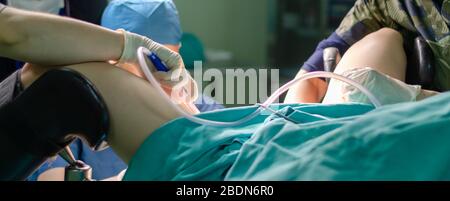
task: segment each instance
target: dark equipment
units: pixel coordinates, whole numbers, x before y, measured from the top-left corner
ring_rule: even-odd
[[[109,127],[109,115],[105,103],[93,85],[79,73],[68,69],[50,70],[42,76],[20,94],[11,102],[0,108],[0,180],[24,180],[49,158],[57,155],[77,137],[83,140],[95,150],[100,150],[106,148],[106,139]],[[72,162],[77,168],[85,169],[87,168],[76,162]]]

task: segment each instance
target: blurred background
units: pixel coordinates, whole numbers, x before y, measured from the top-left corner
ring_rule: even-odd
[[[204,66],[211,67],[264,67],[279,68],[283,76],[292,77],[303,63],[313,52],[317,44],[334,31],[339,25],[341,20],[354,4],[355,0],[187,0],[174,0],[180,14],[181,23],[184,31],[194,35],[202,42],[206,57]]]
[[[185,36],[181,52],[188,67],[192,69],[192,60],[203,60],[203,68],[272,68],[279,69],[280,76],[279,81],[280,85],[294,78],[299,69],[314,51],[318,43],[327,37],[339,26],[340,22],[354,4],[355,0],[188,0],[174,0],[179,11],[181,23]],[[197,44],[201,44],[202,48],[192,48],[194,43],[188,43],[189,39],[195,39]],[[224,104],[228,106],[241,106],[238,104]]]

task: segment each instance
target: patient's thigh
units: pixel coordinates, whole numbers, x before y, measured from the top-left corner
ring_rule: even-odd
[[[114,66],[104,63],[85,63],[83,64],[67,66],[69,68],[79,72],[89,79],[96,87],[102,96],[108,108],[111,122],[108,142],[115,151],[125,162],[129,161],[144,140],[156,129],[165,123],[180,116],[157,92],[147,81],[137,77],[126,71]],[[25,85],[28,85],[27,81],[34,80],[44,72],[50,68],[30,65],[26,71],[22,75],[22,79]]]
[[[369,67],[377,71],[388,75],[401,81],[405,81],[406,67],[406,55],[403,46],[403,39],[400,33],[391,29],[385,28],[368,35],[353,45],[343,56],[336,68],[335,73],[340,74],[353,69]],[[326,94],[323,103],[340,103],[348,101],[343,98],[343,92],[341,82],[336,80],[331,80]]]
[[[399,80],[404,81],[406,72],[406,55],[403,46],[403,39],[400,33],[392,29],[384,28],[383,29],[368,35],[350,47],[348,51],[344,55],[336,67],[335,73],[341,74],[341,73],[352,69],[369,67]]]
[[[127,162],[133,155],[142,142],[156,129],[165,123],[180,116],[161,96],[147,81],[137,77],[119,68],[103,63],[91,63],[71,66],[68,67],[82,73],[95,85],[102,95],[108,107],[111,118],[111,131],[108,141],[117,153]]]

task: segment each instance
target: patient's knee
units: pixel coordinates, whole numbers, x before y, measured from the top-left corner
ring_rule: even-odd
[[[403,44],[403,37],[399,31],[389,28],[383,28],[379,30],[368,35],[364,38],[364,40],[368,40],[367,39],[377,43],[386,43],[393,44],[391,43]]]

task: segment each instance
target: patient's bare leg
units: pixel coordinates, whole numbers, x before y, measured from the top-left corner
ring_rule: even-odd
[[[339,74],[352,69],[370,67],[380,72],[402,81],[405,82],[406,69],[407,61],[405,52],[403,48],[403,39],[401,33],[389,28],[383,28],[383,29],[368,35],[353,45],[343,56],[336,68],[335,73]],[[324,99],[324,103],[333,103],[346,102],[339,99],[343,96],[340,95],[341,91],[335,86],[338,81],[332,80],[329,85],[328,90]],[[428,91],[422,91],[417,100],[436,94],[436,93]]]
[[[406,72],[406,55],[403,46],[403,39],[400,33],[392,29],[384,28],[383,29],[368,35],[353,45],[351,47],[343,56],[336,68],[335,73],[341,74],[342,72],[353,69],[358,68],[370,67],[380,72],[388,75],[399,80],[404,81]]]
[[[110,133],[108,138],[108,142],[115,151],[125,162],[129,161],[144,140],[156,129],[165,123],[180,116],[176,111],[169,106],[165,101],[148,82],[129,73],[121,69],[105,63],[84,63],[86,64],[73,65],[68,67],[81,73],[89,79],[96,87],[100,92],[105,101],[110,113],[111,122]],[[22,78],[22,82],[25,86],[28,86],[48,69],[42,67],[30,65],[23,69]]]

